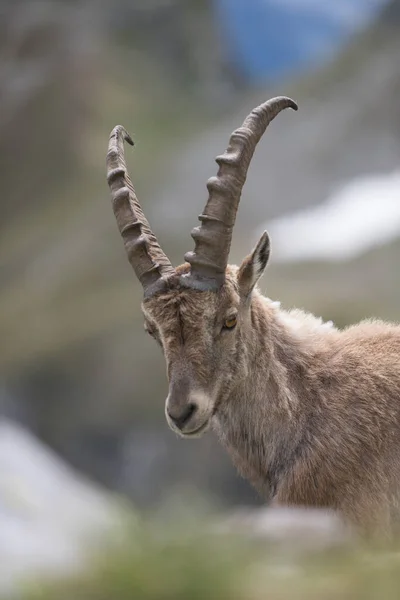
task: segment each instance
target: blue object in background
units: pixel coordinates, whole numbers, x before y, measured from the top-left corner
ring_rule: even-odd
[[[386,2],[385,0],[213,0],[216,18],[225,43],[228,60],[240,74],[253,84],[276,80],[287,75],[322,64],[347,42],[352,34],[364,27],[377,13]]]

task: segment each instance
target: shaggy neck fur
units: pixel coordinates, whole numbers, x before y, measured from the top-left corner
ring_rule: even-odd
[[[311,412],[318,410],[319,397],[315,394],[312,408],[301,399],[313,393],[315,368],[325,360],[324,356],[332,349],[337,332],[331,323],[324,323],[312,315],[297,310],[289,312],[280,310],[279,303],[275,303],[255,292],[252,302],[246,347],[250,349],[248,375],[235,389],[216,416],[216,429],[222,442],[227,448],[241,474],[247,477],[262,494],[270,500],[276,495],[282,481],[286,478],[301,456],[310,437],[310,425],[313,421]]]

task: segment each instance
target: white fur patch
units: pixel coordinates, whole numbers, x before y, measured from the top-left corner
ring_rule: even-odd
[[[306,312],[300,309],[282,310],[280,302],[270,300],[269,298],[265,298],[265,300],[271,308],[275,310],[276,316],[279,322],[292,332],[291,333],[300,338],[306,338],[321,333],[333,333],[338,331],[333,322],[329,321],[324,322],[321,317],[317,317],[311,313]]]
[[[298,332],[299,335],[305,335],[319,332],[317,331],[336,330],[332,321],[324,322],[321,317],[317,317],[311,313],[307,313],[298,309],[294,309],[290,311],[281,310],[279,315],[282,322],[293,331]]]

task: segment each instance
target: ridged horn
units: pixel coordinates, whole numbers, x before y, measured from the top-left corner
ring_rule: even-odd
[[[145,292],[161,278],[173,273],[174,269],[169,260],[162,250],[155,235],[151,230],[137,197],[126,167],[124,151],[124,140],[133,146],[133,142],[130,136],[122,126],[118,125],[112,131],[110,135],[106,162],[107,168],[107,179],[111,192],[113,209],[119,230],[123,239],[129,261],[142,285]]]
[[[202,288],[218,288],[224,283],[233,230],[242,190],[246,179],[249,166],[257,144],[260,140],[268,125],[283,109],[290,108],[297,111],[298,107],[293,100],[287,97],[282,96],[271,99],[252,110],[241,127],[233,132],[230,138],[228,147],[224,154],[215,158],[219,167],[218,174],[208,180],[207,185],[209,196],[204,211],[199,217],[201,225],[192,230],[191,235],[195,242],[195,250],[185,254],[185,259],[191,266],[191,272],[188,278],[187,284]]]

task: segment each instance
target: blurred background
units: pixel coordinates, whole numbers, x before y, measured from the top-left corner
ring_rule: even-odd
[[[237,263],[254,245],[261,229],[268,228],[272,239],[272,262],[260,286],[265,294],[289,307],[300,306],[342,326],[369,316],[398,320],[400,316],[400,281],[398,275],[400,243],[400,0],[161,0],[0,0],[0,174],[1,178],[0,265],[0,397],[1,433],[0,519],[9,524],[10,494],[20,502],[31,503],[31,489],[45,502],[51,496],[42,490],[40,480],[47,466],[34,463],[35,452],[51,456],[52,469],[73,469],[95,485],[129,499],[137,511],[148,510],[179,493],[208,498],[225,508],[262,504],[254,491],[236,473],[212,434],[193,442],[176,439],[164,420],[164,401],[167,391],[164,361],[155,343],[144,333],[140,309],[141,289],[128,263],[111,208],[104,171],[109,132],[121,122],[135,138],[135,150],[127,149],[127,161],[139,198],[161,244],[175,264],[183,262],[183,254],[192,247],[191,231],[206,200],[206,179],[217,172],[214,157],[225,149],[230,135],[252,108],[273,95],[289,95],[299,103],[299,113],[285,111],[269,128],[254,157],[240,207],[230,260]],[[18,467],[12,462],[23,447]]]

